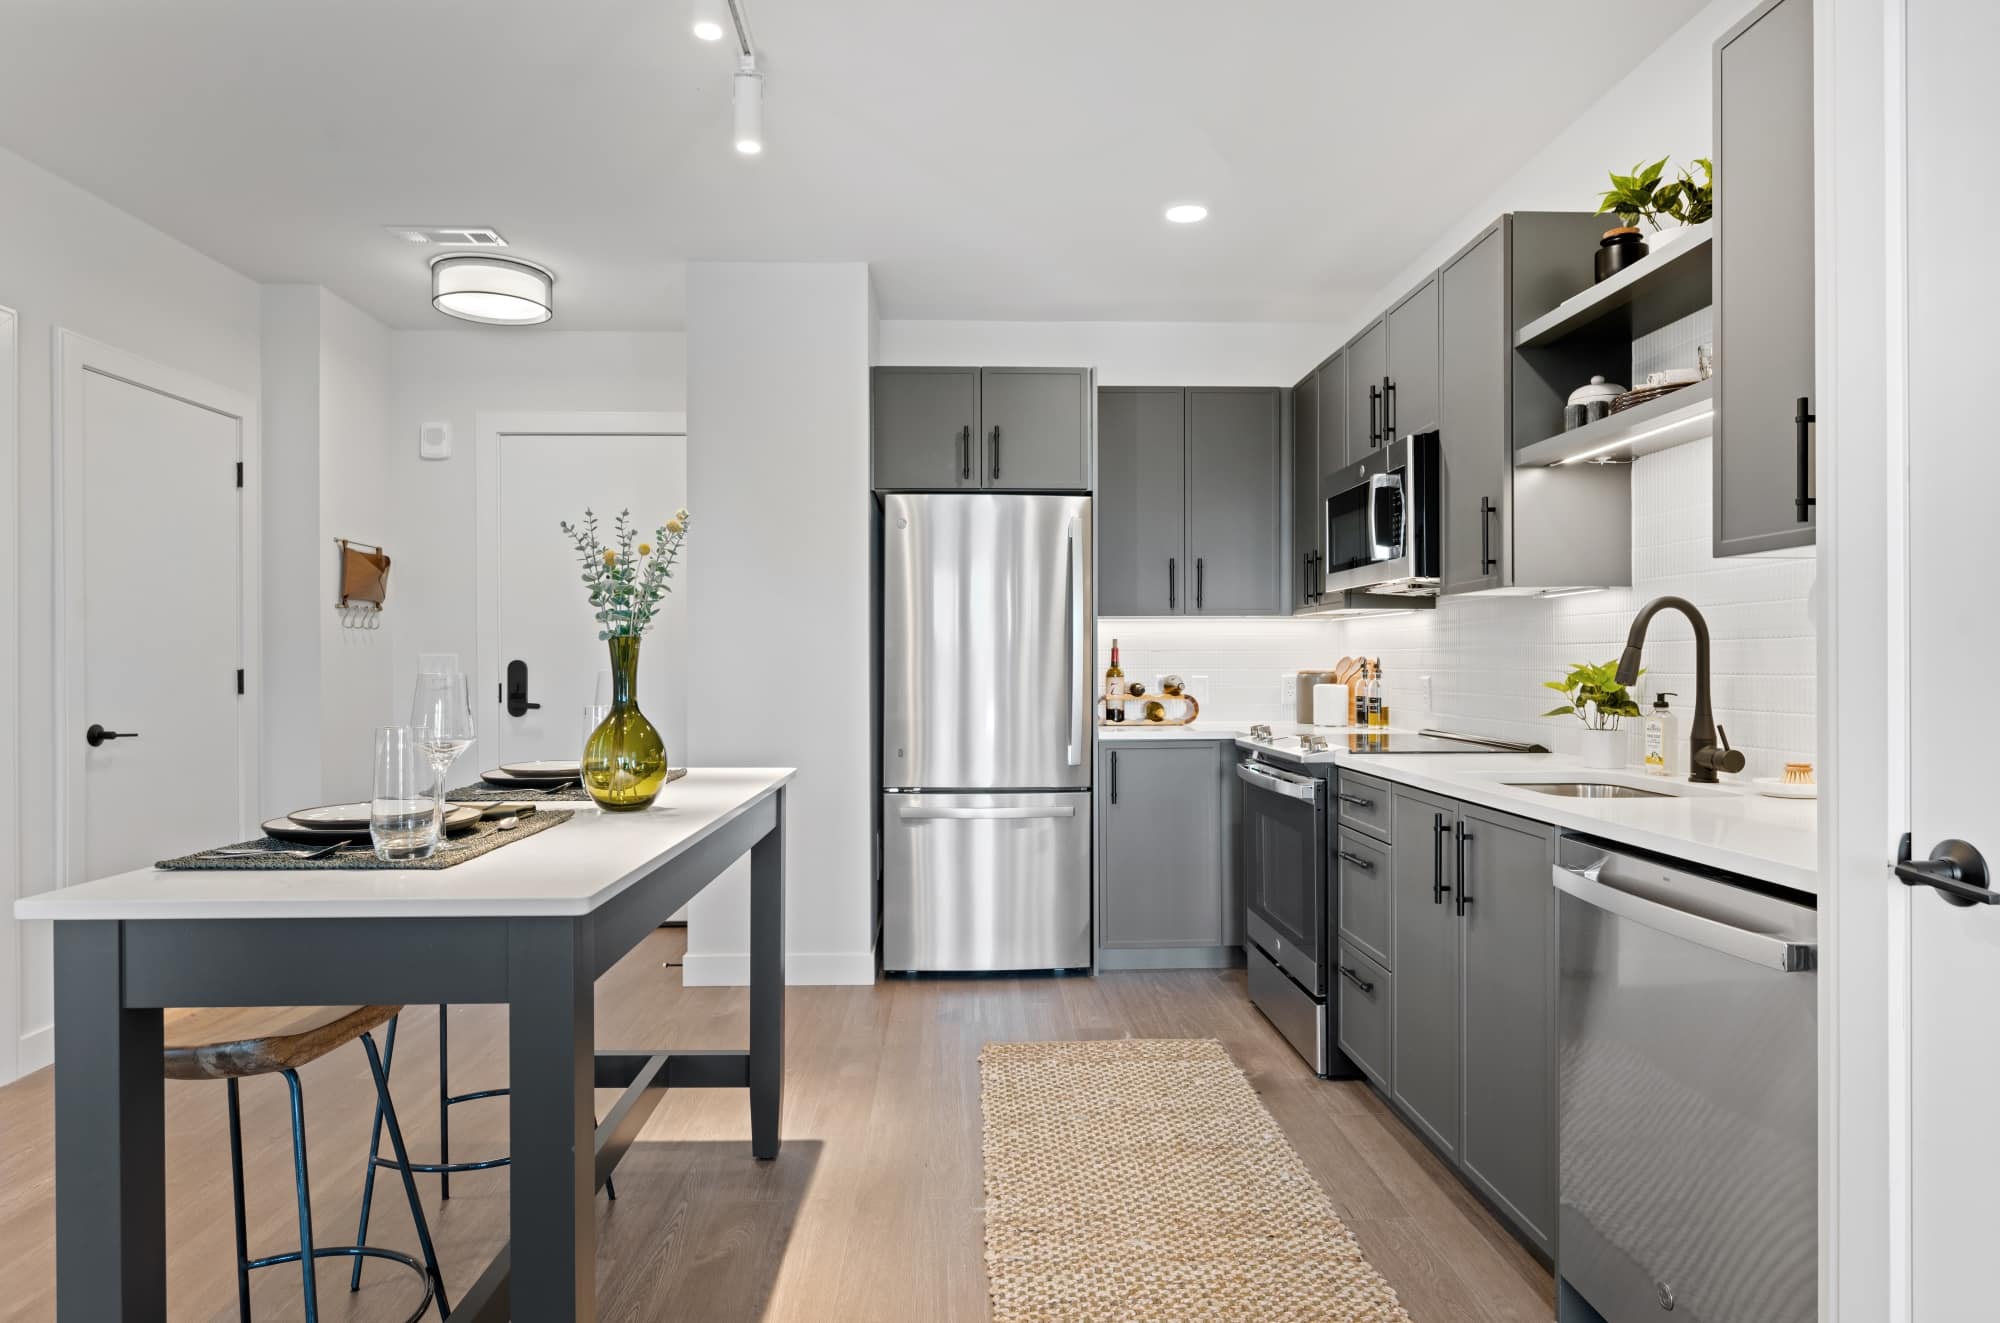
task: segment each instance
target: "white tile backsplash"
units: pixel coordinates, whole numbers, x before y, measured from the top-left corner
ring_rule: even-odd
[[[1344,654],[1380,657],[1389,703],[1399,725],[1429,724],[1546,744],[1560,751],[1576,751],[1578,722],[1539,716],[1559,700],[1541,684],[1564,674],[1572,662],[1616,659],[1638,607],[1663,593],[1685,596],[1702,610],[1712,631],[1713,703],[1733,745],[1745,751],[1750,775],[1778,775],[1785,761],[1815,757],[1816,684],[1813,622],[1808,604],[1817,562],[1809,555],[1715,559],[1711,554],[1711,442],[1705,439],[1642,458],[1633,466],[1634,587],[1560,598],[1478,597],[1445,599],[1436,610],[1374,620],[1126,618],[1099,622],[1100,672],[1116,636],[1127,675],[1151,683],[1164,673],[1208,677],[1197,691],[1205,721],[1289,720],[1294,711],[1280,701],[1280,676],[1306,668],[1328,668]],[[1649,630],[1642,705],[1660,690],[1673,692],[1684,735],[1695,703],[1692,631],[1680,615],[1662,614]],[[1703,328],[1681,323],[1686,354]],[[1433,702],[1424,709],[1421,678],[1433,677]],[[1626,721],[1635,762],[1640,723]]]

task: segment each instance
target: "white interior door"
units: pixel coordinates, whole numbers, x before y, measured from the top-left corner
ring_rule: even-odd
[[[599,673],[610,669],[607,653],[581,585],[579,564],[559,524],[580,521],[586,507],[597,512],[607,542],[617,512],[629,508],[645,539],[687,502],[685,437],[677,420],[657,419],[648,431],[583,413],[568,419],[546,419],[481,429],[481,463],[494,472],[492,629],[481,655],[494,714],[487,728],[496,735],[478,764],[579,757],[584,736],[584,709],[593,702]],[[684,762],[686,749],[686,572],[684,564],[641,650],[638,702],[666,739],[670,760]],[[540,706],[514,716],[501,699],[506,669],[518,660],[527,666],[528,699]]]
[[[2000,539],[1994,535],[1993,500],[2000,491],[2000,430],[1981,384],[1990,377],[1992,311],[2000,304],[2000,268],[1955,253],[1965,219],[2000,209],[2000,182],[1990,170],[1968,167],[1966,126],[2000,124],[2000,93],[1988,64],[2000,44],[2000,7],[1953,0],[1907,0],[1907,233],[1908,515],[1907,520],[1908,818],[1918,860],[1949,839],[1964,841],[2000,865],[2000,800],[1993,752],[2000,746],[2000,715],[1987,684],[2000,651]],[[2000,905],[1954,906],[1926,887],[1909,895],[1907,978],[1910,1318],[1916,1323],[1944,1323],[1996,1316],[1996,1232],[2000,1232],[2000,950]]]
[[[243,503],[237,468],[246,458],[244,413],[219,411],[109,353],[95,357],[77,341],[63,368],[65,703],[57,736],[67,770],[68,875],[75,880],[99,877],[240,837],[251,769],[245,764],[247,701],[238,692],[238,671],[245,666]]]

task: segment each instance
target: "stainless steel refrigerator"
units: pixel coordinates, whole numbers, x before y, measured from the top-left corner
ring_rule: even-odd
[[[889,971],[973,971],[1076,968],[1089,966],[1093,694],[1091,500],[1086,495],[886,494],[883,498],[882,597],[883,965]]]

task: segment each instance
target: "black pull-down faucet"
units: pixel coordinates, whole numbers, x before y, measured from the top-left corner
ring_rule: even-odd
[[[1615,675],[1620,685],[1631,685],[1638,680],[1642,650],[1650,621],[1660,611],[1669,607],[1685,615],[1694,629],[1696,648],[1696,708],[1690,730],[1690,782],[1716,783],[1718,772],[1739,773],[1745,766],[1744,754],[1729,747],[1725,731],[1719,731],[1712,718],[1710,636],[1704,617],[1692,603],[1678,596],[1663,596],[1647,604],[1634,619]]]

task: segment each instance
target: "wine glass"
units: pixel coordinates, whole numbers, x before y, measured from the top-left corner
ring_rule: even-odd
[[[410,726],[423,751],[429,759],[436,781],[436,816],[441,832],[445,806],[445,785],[448,772],[459,756],[474,743],[475,731],[469,686],[463,672],[444,674],[424,674],[417,677],[411,712]]]

